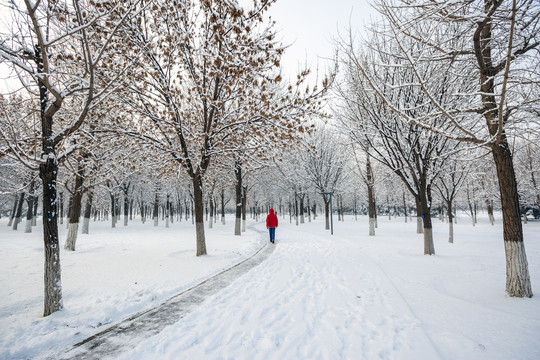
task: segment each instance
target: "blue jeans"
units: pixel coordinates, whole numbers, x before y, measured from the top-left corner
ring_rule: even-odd
[[[275,228],[269,228],[270,241],[274,241],[275,239]]]

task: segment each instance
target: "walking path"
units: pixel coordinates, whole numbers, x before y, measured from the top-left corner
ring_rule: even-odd
[[[65,353],[55,356],[55,359],[102,359],[106,357],[112,357],[133,348],[142,341],[160,333],[165,328],[177,322],[192,311],[210,296],[215,294],[230,285],[233,281],[264,261],[274,250],[274,245],[266,245],[251,257],[236,265],[171,298],[161,305],[157,307],[135,315],[75,345]]]

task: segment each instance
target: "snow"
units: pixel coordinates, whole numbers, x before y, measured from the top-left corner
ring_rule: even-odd
[[[467,215],[460,215],[454,229],[454,244],[448,243],[448,224],[434,219],[435,256],[423,256],[423,236],[416,234],[416,222],[379,217],[376,236],[369,237],[368,217],[347,217],[345,222],[334,221],[334,236],[324,229],[324,216],[298,226],[282,218],[276,236],[276,248],[269,258],[187,315],[178,323],[145,341],[132,344],[133,350],[113,357],[119,359],[273,359],[277,358],[328,359],[540,359],[540,297],[522,299],[508,297],[505,293],[505,263],[501,219],[491,226],[485,214],[473,228]],[[110,222],[90,222],[90,235],[79,235],[76,252],[61,251],[64,309],[46,318],[42,318],[43,247],[38,226],[31,235],[6,228],[7,219],[0,220],[0,289],[0,359],[19,359],[51,357],[93,334],[133,314],[151,307],[250,256],[265,243],[267,235],[263,216],[259,222],[248,220],[247,232],[235,238],[233,221],[205,229],[209,256],[195,257],[195,227],[188,221],[171,223],[167,229],[161,221],[157,228],[151,223],[130,222],[129,226],[110,229]],[[529,221],[523,228],[533,291],[540,291],[540,221]],[[60,226],[61,246],[66,234],[65,226]]]

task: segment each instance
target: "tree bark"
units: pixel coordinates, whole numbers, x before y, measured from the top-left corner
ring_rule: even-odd
[[[447,201],[448,213],[449,233],[449,243],[453,243],[454,238],[453,229],[453,218],[452,205],[452,201],[450,200],[451,201]]]
[[[235,165],[236,189],[235,208],[235,224],[234,233],[237,237],[241,235],[241,224],[242,202],[242,166],[240,162],[236,160]]]
[[[20,194],[19,198],[17,208],[15,215],[15,218],[13,224],[13,230],[17,230],[18,228],[18,224],[21,222],[22,210],[23,205],[24,201],[25,193],[24,191]]]
[[[83,170],[82,166],[79,166],[78,171],[75,177],[75,184],[70,210],[69,216],[68,231],[64,249],[71,251],[75,251],[78,232],[79,221],[81,212],[82,205],[83,189],[82,190],[84,179],[83,174]]]
[[[242,232],[245,232],[246,230],[246,220],[247,200],[247,187],[245,186],[243,187],[242,196]]]
[[[93,193],[90,189],[87,194],[86,204],[85,205],[85,209],[83,217],[83,221],[82,234],[89,234],[89,225],[91,214],[92,205],[93,197]]]
[[[25,229],[25,233],[30,233],[32,232],[33,210],[34,205],[33,207],[35,197],[34,194],[35,182],[33,179],[30,185],[29,192],[27,200],[27,204],[28,208],[27,209],[26,222]]]
[[[45,163],[40,165],[40,176],[42,180],[43,190],[43,222],[44,244],[45,255],[44,276],[44,316],[47,316],[59,310],[63,307],[62,300],[61,274],[59,245],[58,232],[58,218],[56,197],[57,193],[56,183],[57,179],[58,167],[53,149],[51,148],[47,154]]]
[[[374,192],[374,176],[373,171],[371,166],[370,157],[367,153],[366,170],[366,178],[368,194],[368,206],[369,228],[369,236],[375,236],[376,220],[376,208]]]
[[[519,297],[532,297],[532,290],[528,268],[528,264],[523,239],[523,233],[520,213],[518,192],[512,157],[508,144],[504,136],[502,141],[492,146],[492,151],[494,158],[498,175],[502,209],[503,221],[503,234],[505,246],[506,260],[506,291],[510,296]]]
[[[11,227],[15,218],[16,210],[17,212],[18,202],[18,198],[17,194],[14,194],[14,204],[9,218],[8,227]]]
[[[158,198],[158,194],[156,191],[154,205],[153,210],[153,214],[154,226],[158,226],[159,218],[159,205]]]
[[[193,185],[194,210],[195,214],[196,236],[196,256],[201,256],[207,254],[205,239],[204,226],[204,202],[203,195],[202,180],[201,176],[196,174],[192,179]]]

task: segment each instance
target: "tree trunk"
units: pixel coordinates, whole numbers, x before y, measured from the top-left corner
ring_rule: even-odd
[[[18,224],[21,222],[22,210],[23,205],[24,201],[25,193],[23,192],[22,191],[19,197],[17,208],[15,215],[15,218],[13,224],[13,230],[17,230],[18,228]]]
[[[454,238],[453,233],[453,219],[452,206],[452,202],[451,200],[447,202],[448,212],[449,233],[449,243],[453,243]]]
[[[224,198],[225,196],[224,191],[222,188],[221,195],[221,220],[223,225],[225,225],[226,221],[225,220],[225,203]]]
[[[110,194],[111,206],[111,227],[114,228],[115,228],[116,224],[116,204],[115,197],[114,193],[111,192]]]
[[[56,187],[58,168],[55,155],[51,148],[48,156],[44,156],[47,160],[45,163],[40,165],[40,176],[42,180],[43,194],[43,227],[45,256],[44,275],[44,316],[47,316],[63,308],[62,301],[61,272],[58,232],[57,191]]]
[[[37,211],[39,199],[38,195],[34,196],[33,209],[33,215],[32,222],[32,226],[36,226],[37,224]]]
[[[236,161],[235,164],[236,189],[235,206],[235,224],[234,233],[237,237],[241,235],[241,224],[242,202],[242,168],[240,162]]]
[[[87,196],[84,213],[83,216],[83,221],[82,234],[89,234],[89,225],[91,214],[93,197],[93,193],[90,189],[87,194]]]
[[[422,218],[423,213],[422,206],[416,195],[415,197],[416,204],[417,210],[417,234],[421,234],[424,233],[423,222],[423,216]]]
[[[165,225],[167,229],[169,226],[170,221],[169,217],[170,211],[170,196],[171,195],[167,194],[165,207],[164,209],[165,221]]]
[[[404,191],[403,193],[403,205],[404,211],[405,223],[407,223],[407,218],[408,214],[407,211],[406,196]]]
[[[523,239],[523,233],[520,213],[518,192],[512,157],[508,144],[504,136],[502,141],[492,146],[492,151],[496,166],[498,176],[501,199],[503,222],[503,234],[505,246],[506,260],[506,291],[510,296],[519,297],[532,297],[532,290],[528,268],[528,264]]]
[[[84,179],[83,174],[83,170],[82,166],[79,166],[78,171],[75,178],[75,186],[71,204],[69,216],[68,231],[64,249],[71,251],[75,251],[78,232],[79,222],[81,212],[82,204],[82,198],[83,194],[82,190]]]
[[[369,236],[375,236],[376,220],[376,208],[374,192],[374,176],[373,171],[371,166],[370,157],[367,153],[366,170],[366,178],[368,194],[368,206],[369,228]]]
[[[14,220],[18,205],[18,197],[16,193],[14,196],[14,204],[9,218],[8,227],[11,227]]]
[[[493,227],[494,224],[494,220],[493,205],[493,200],[486,200],[486,205],[489,218],[490,222],[490,223]]]
[[[59,201],[60,209],[59,218],[60,224],[63,224],[64,212],[64,199],[63,192],[60,192],[59,195]]]
[[[298,227],[299,223],[299,211],[298,196],[296,192],[295,191],[295,196],[294,194],[295,200],[295,218],[296,224]]]
[[[432,223],[428,198],[430,196],[424,192],[424,194],[420,193],[420,198],[418,202],[420,205],[421,216],[423,228],[424,238],[424,255],[434,255],[435,253],[434,245],[433,240]]]
[[[209,228],[213,228],[214,212],[214,202],[213,197],[210,197],[209,202],[209,208],[210,206],[209,213],[210,211],[209,218]]]
[[[193,199],[195,216],[196,234],[196,256],[201,256],[207,254],[205,239],[204,226],[204,204],[202,183],[202,179],[200,175],[196,175],[193,179]]]
[[[158,226],[159,218],[159,208],[158,195],[156,191],[154,205],[153,210],[153,214],[154,226]]]
[[[34,194],[35,182],[33,179],[30,185],[29,192],[27,200],[27,207],[28,205],[27,211],[25,229],[25,233],[31,233],[32,231],[33,212],[34,202],[35,197]]]
[[[330,204],[330,200],[328,200],[324,199],[325,211],[325,229],[328,230],[330,229],[330,209],[329,211]]]
[[[126,226],[128,225],[129,211],[129,199],[127,193],[125,193],[124,196],[124,226]]]
[[[299,202],[300,218],[300,222],[301,224],[305,223],[304,212],[304,198],[305,194],[301,194],[303,195],[299,196]]]
[[[247,187],[244,186],[243,188],[242,195],[242,232],[245,232],[246,230],[246,220],[247,200]]]

